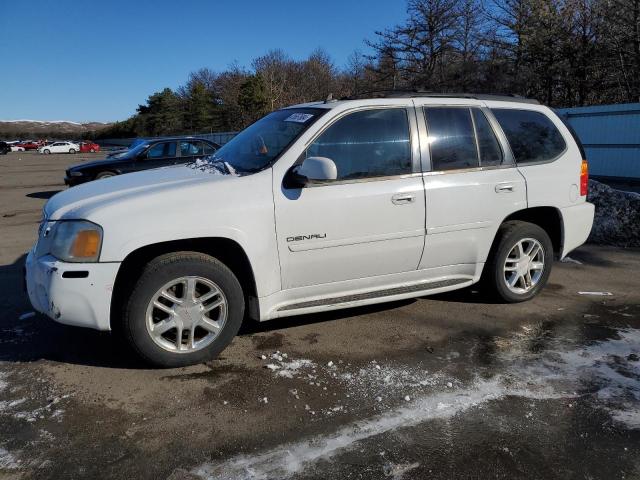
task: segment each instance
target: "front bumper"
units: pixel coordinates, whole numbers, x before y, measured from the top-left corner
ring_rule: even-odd
[[[113,286],[120,263],[72,263],[62,262],[49,255],[36,258],[32,250],[28,255],[25,264],[25,278],[28,295],[34,309],[60,323],[100,330],[110,330],[110,310]]]
[[[85,178],[84,176],[80,177],[65,176],[64,179],[65,185],[69,186],[70,187],[78,185],[86,182]]]

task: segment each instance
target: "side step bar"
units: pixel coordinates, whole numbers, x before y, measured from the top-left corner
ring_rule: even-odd
[[[440,281],[416,284],[402,287],[367,292],[345,296],[327,298],[285,305],[276,310],[281,311],[295,310],[305,308],[355,302],[369,299],[386,297],[415,292],[424,291],[446,287],[468,282],[470,279],[449,279]]]

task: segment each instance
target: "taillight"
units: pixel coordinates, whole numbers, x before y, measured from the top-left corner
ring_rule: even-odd
[[[581,164],[580,185],[580,196],[586,196],[588,192],[588,161],[583,159]]]

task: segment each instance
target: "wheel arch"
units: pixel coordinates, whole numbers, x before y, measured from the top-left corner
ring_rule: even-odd
[[[501,222],[501,225],[509,221],[522,221],[534,224],[546,231],[550,238],[552,243],[555,257],[559,258],[562,254],[564,239],[564,231],[562,215],[558,208],[549,206],[540,206],[520,210],[512,213]],[[491,249],[494,248],[498,234],[496,233]]]
[[[223,237],[203,237],[165,241],[140,247],[130,252],[122,261],[114,282],[111,303],[110,325],[112,330],[117,329],[119,324],[117,316],[121,313],[120,305],[125,298],[128,287],[132,287],[145,265],[154,258],[167,253],[182,251],[189,251],[203,253],[216,258],[226,265],[237,277],[243,289],[248,313],[253,317],[258,318],[257,305],[252,299],[257,297],[257,290],[254,272],[247,254],[241,245],[234,240]]]

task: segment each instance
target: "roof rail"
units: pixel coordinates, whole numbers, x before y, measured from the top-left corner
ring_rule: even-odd
[[[515,94],[490,94],[468,93],[452,93],[434,92],[419,90],[379,90],[364,92],[343,98],[342,100],[350,100],[368,98],[405,98],[420,97],[443,98],[463,98],[479,100],[493,101],[506,101],[533,104],[539,104],[538,100],[523,97]]]

